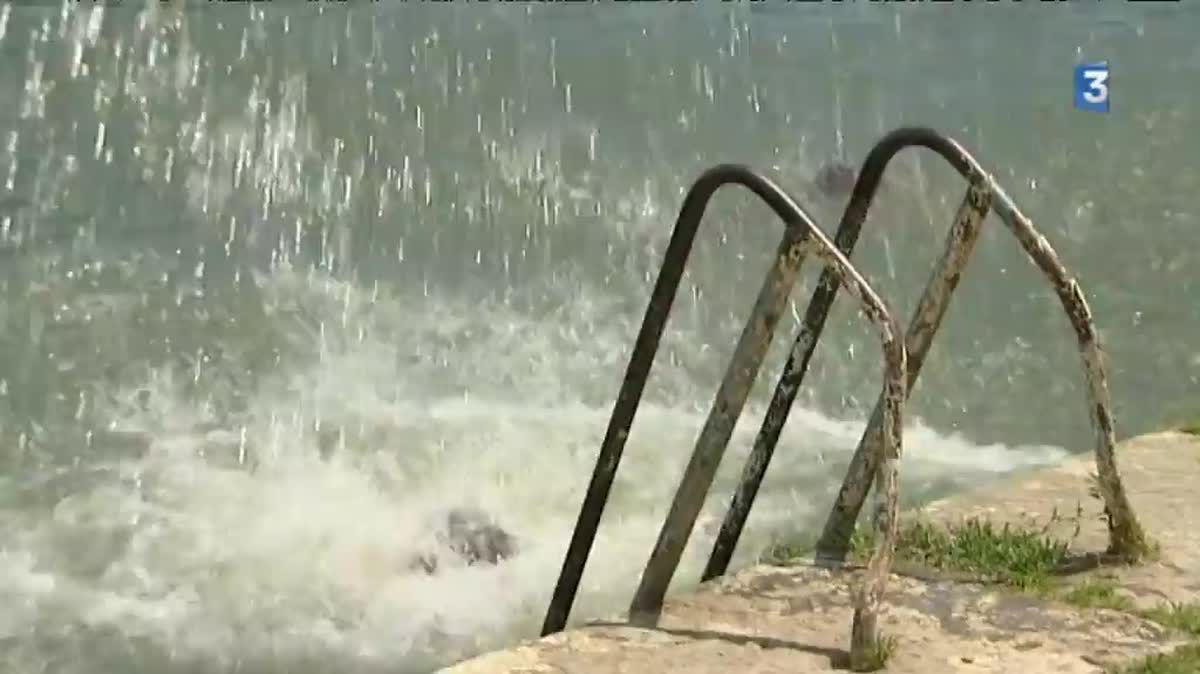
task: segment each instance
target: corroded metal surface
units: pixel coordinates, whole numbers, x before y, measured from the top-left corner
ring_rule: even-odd
[[[811,252],[820,257],[862,306],[862,311],[880,332],[885,362],[883,391],[882,442],[878,449],[880,512],[876,519],[878,548],[872,555],[862,590],[856,594],[855,644],[868,645],[874,640],[878,606],[892,556],[897,531],[898,463],[901,447],[901,412],[906,391],[905,352],[898,326],[879,296],[791,197],[770,181],[742,166],[722,165],[708,171],[698,179],[684,200],[627,372],[543,628],[543,635],[560,630],[565,624],[627,435],[700,221],[709,200],[719,187],[730,182],[744,185],[765,201],[787,224],[775,264],[765,280],[753,313],[748,321],[655,546],[630,609],[630,620],[641,624],[656,623],[666,591],[772,337],[805,254]]]
[[[795,235],[790,228],[780,243],[775,262],[765,278],[753,310],[743,330],[677,491],[630,608],[631,621],[654,624],[664,596],[710,488],[718,467],[774,335],[774,331],[785,308],[805,253],[805,237]]]
[[[1065,311],[1076,335],[1084,366],[1089,414],[1096,430],[1095,451],[1099,488],[1105,506],[1110,537],[1108,552],[1129,561],[1139,560],[1149,552],[1149,544],[1125,491],[1115,460],[1115,434],[1102,353],[1091,312],[1080,286],[1063,265],[1046,238],[1036,230],[1029,220],[998,185],[992,184],[996,195],[994,210],[1016,237],[1031,260],[1049,280]]]
[[[992,200],[992,195],[981,177],[976,177],[976,182],[969,187],[948,235],[945,249],[909,323],[906,344],[909,360],[907,391],[911,392],[947,309],[952,295],[981,231],[983,222]],[[869,489],[871,477],[875,470],[873,460],[874,448],[880,441],[880,414],[878,403],[847,469],[843,490],[858,504],[853,513],[857,519],[857,510]],[[826,562],[839,562],[844,560],[845,548],[853,531],[853,518],[849,529],[835,529],[838,545],[830,555],[828,541],[823,537],[818,547],[818,560]]]
[[[729,370],[673,502],[630,609],[630,619],[634,624],[653,625],[657,620],[667,588],[674,573],[748,392],[770,340],[771,333],[788,295],[770,275],[730,365]],[[820,230],[811,225],[811,234],[799,242],[824,261],[861,305],[865,315],[879,329],[885,359],[882,424],[883,443],[877,449],[879,511],[876,520],[878,544],[871,557],[861,590],[856,597],[855,642],[864,646],[874,640],[876,617],[892,558],[897,529],[898,463],[901,447],[901,414],[905,390],[905,354],[898,326],[877,294]],[[789,290],[796,270],[792,269],[787,284]]]
[[[1139,559],[1147,549],[1146,539],[1124,491],[1115,462],[1113,448],[1115,440],[1100,347],[1089,310],[1077,282],[1068,273],[1049,244],[978,162],[958,143],[933,130],[922,128],[901,128],[885,136],[868,154],[838,229],[836,241],[845,253],[853,248],[886,165],[903,147],[922,146],[937,152],[974,186],[982,182],[993,196],[992,209],[1019,240],[1026,253],[1051,282],[1076,333],[1084,363],[1090,416],[1096,429],[1095,455],[1101,491],[1109,513],[1110,553],[1129,559]],[[818,543],[818,557],[827,560],[844,560],[852,533],[870,484],[870,442],[860,443]],[[796,345],[801,380],[839,285],[836,277],[824,273],[806,313],[804,327]],[[910,372],[910,387],[920,370],[920,358]]]
[[[873,447],[873,459],[878,468],[875,475],[877,499],[875,518],[875,546],[871,553],[861,585],[855,592],[850,654],[852,666],[860,663],[878,639],[878,620],[879,610],[893,559],[898,531],[899,461],[902,449],[902,412],[907,390],[906,353],[897,322],[889,315],[883,302],[843,254],[818,230],[813,236],[814,250],[860,303],[863,312],[879,331],[884,356],[883,388],[880,398],[882,406],[881,433],[883,442]]]
[[[810,352],[816,338],[812,325],[807,320],[800,332],[778,383],[733,499],[702,577],[707,580],[725,573],[769,464],[804,374],[805,354]],[[970,186],[947,237],[945,247],[909,324],[906,338],[907,364],[907,390],[911,391],[966,263],[978,238],[984,218],[991,204],[991,195],[983,183],[981,176]],[[847,481],[859,485],[867,485],[877,466],[873,460],[883,439],[882,430],[883,399],[879,399],[848,471]]]
[[[833,244],[792,198],[770,181],[742,166],[721,165],[698,178],[684,201],[623,382],[543,628],[543,635],[563,629],[643,390],[700,221],[709,200],[722,184],[740,183],[765,201],[787,224],[778,254],[740,339],[630,607],[630,622],[652,626],[658,621],[664,597],[771,340],[805,254],[815,254],[827,264],[805,317],[704,575],[706,579],[724,573],[838,290],[844,284],[880,333],[885,359],[883,390],[850,465],[818,545],[818,559],[843,562],[858,515],[873,483],[876,491],[875,542],[861,585],[855,590],[850,655],[852,665],[861,663],[878,636],[878,612],[892,560],[897,532],[898,475],[903,404],[914,384],[989,210],[993,209],[1052,283],[1077,334],[1087,379],[1089,410],[1097,430],[1096,465],[1109,528],[1109,551],[1128,559],[1143,557],[1148,545],[1128,501],[1115,464],[1113,430],[1101,354],[1090,312],[1077,282],[1069,275],[1048,243],[978,163],[959,144],[927,128],[903,128],[886,135],[870,152],[855,183]],[[847,259],[856,242],[886,165],[899,150],[914,145],[933,149],[969,181],[968,190],[903,342],[898,327],[879,297]]]
[[[635,415],[701,219],[709,201],[717,189],[725,184],[736,183],[747,187],[770,206],[786,223],[785,241],[796,241],[805,231],[818,231],[806,213],[779,187],[746,167],[731,165],[721,165],[706,171],[693,185],[686,196],[671,236],[609,423],[596,464],[543,626],[542,634],[557,632],[565,626],[620,460]]]

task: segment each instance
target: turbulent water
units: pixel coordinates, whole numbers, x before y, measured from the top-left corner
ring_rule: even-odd
[[[938,5],[718,3],[663,6],[373,3],[0,3],[0,659],[11,673],[418,672],[537,632],[671,226],[689,182],[716,162],[747,162],[780,180],[831,230],[842,202],[811,189],[812,175],[833,157],[856,162],[885,131],[903,124],[928,124],[954,135],[980,156],[1079,274],[1103,332],[1121,435],[1152,428],[1173,414],[1200,381],[1200,207],[1200,135],[1200,15],[1192,4],[1150,7],[1096,2]],[[927,498],[1089,446],[1079,363],[1062,310],[999,222],[990,220],[909,408],[903,481],[909,499]],[[766,208],[730,187],[708,213],[573,614],[578,621],[624,609],[781,229]],[[838,302],[738,555],[745,564],[771,539],[817,526],[880,385],[879,346],[848,300]],[[936,157],[910,150],[894,164],[855,259],[898,312],[910,311],[964,187]],[[435,545],[428,522],[453,507],[483,508],[521,539],[520,555],[496,567],[449,567],[432,577],[409,572],[404,560]],[[738,430],[675,587],[694,582],[770,390],[761,386]],[[1072,65],[1102,58],[1112,64],[1112,113],[1072,110]],[[810,263],[781,331],[793,335],[817,269]],[[784,351],[774,349],[764,379],[777,375]]]

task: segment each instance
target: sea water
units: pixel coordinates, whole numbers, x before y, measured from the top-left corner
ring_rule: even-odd
[[[812,176],[829,160],[857,162],[886,131],[905,124],[931,125],[961,140],[992,171],[1082,279],[1105,344],[1120,435],[1156,428],[1187,404],[1200,379],[1200,208],[1199,13],[1189,4],[1150,6],[1084,2],[929,4],[664,3],[660,5],[475,3],[58,3],[0,2],[0,663],[12,673],[420,672],[537,633],[672,225],[690,182],[714,163],[743,162],[780,181],[831,232],[845,199],[811,189]],[[921,501],[1090,448],[1078,351],[1057,301],[1001,223],[991,217],[908,407],[902,480],[908,502]],[[575,621],[617,614],[626,606],[782,227],[742,189],[723,189],[707,213],[572,614]],[[881,384],[878,339],[846,298],[837,302],[734,562],[744,566],[775,538],[802,535],[820,525]],[[854,259],[902,320],[913,307],[964,190],[962,181],[932,153],[908,149],[893,162]],[[675,592],[694,585],[819,269],[809,262],[675,581]],[[520,554],[505,563],[412,574],[406,561],[431,543],[431,522],[451,508],[481,508],[520,539]],[[1108,60],[1112,111],[1103,115],[1072,109],[1074,64]]]

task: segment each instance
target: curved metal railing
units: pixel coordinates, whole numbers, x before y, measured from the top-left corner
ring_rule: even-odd
[[[845,285],[880,332],[885,362],[882,392],[847,471],[816,549],[819,562],[843,563],[866,495],[874,481],[878,498],[875,544],[862,585],[856,593],[850,652],[852,664],[859,661],[878,637],[876,619],[893,554],[897,529],[898,469],[903,405],[916,380],[989,211],[997,214],[1054,288],[1076,334],[1084,365],[1090,417],[1096,429],[1097,472],[1110,530],[1109,552],[1130,561],[1143,557],[1149,544],[1129,504],[1115,464],[1115,440],[1100,347],[1090,312],[1079,285],[1060,262],[1055,251],[979,163],[960,144],[929,128],[900,128],[886,136],[868,153],[832,243],[797,203],[774,183],[745,167],[724,164],[702,174],[685,198],[644,318],[543,627],[544,635],[564,628],[619,462],[703,213],[716,190],[729,182],[744,185],[767,203],[787,224],[775,259],[743,331],[631,604],[630,621],[649,626],[657,621],[666,592],[762,362],[805,255],[814,252],[826,265],[810,303],[703,575],[705,581],[725,573],[839,288]],[[968,181],[968,189],[901,345],[897,324],[877,294],[849,260],[887,164],[902,148],[924,146],[944,158]]]
[[[989,209],[1005,223],[1033,262],[1050,281],[1077,336],[1085,370],[1089,415],[1096,430],[1095,451],[1101,494],[1105,503],[1110,531],[1109,554],[1134,561],[1146,554],[1147,542],[1123,488],[1114,458],[1115,438],[1101,351],[1089,308],[1079,286],[1059,260],[1056,252],[974,157],[955,141],[929,128],[911,127],[894,130],[878,142],[866,157],[834,239],[842,252],[851,255],[887,164],[902,149],[913,146],[928,148],[946,160],[971,186],[952,227],[944,251],[910,321],[905,343],[908,356],[907,389],[911,392],[960,276],[977,240],[983,220]],[[776,390],[738,490],[717,539],[703,578],[710,579],[725,571],[791,405],[804,376],[840,283],[836,276],[825,271],[814,292],[788,362]],[[843,562],[875,468],[872,457],[880,439],[880,409],[878,403],[855,453],[817,545],[818,560],[828,563]]]
[[[881,475],[878,490],[886,502],[876,521],[877,543],[855,610],[855,642],[872,643],[878,607],[890,565],[897,527],[897,467],[901,444],[901,418],[905,389],[905,355],[898,326],[880,297],[795,201],[774,183],[744,166],[721,165],[707,171],[693,184],[681,209],[623,381],[542,630],[545,635],[564,628],[623,450],[703,213],[716,190],[728,183],[739,183],[758,195],[787,225],[776,256],[741,336],[630,607],[630,620],[636,624],[655,624],[661,610],[662,601],[774,333],[805,255],[811,252],[823,260],[827,268],[859,300],[864,313],[880,332],[885,364],[883,390],[881,457],[872,457]]]

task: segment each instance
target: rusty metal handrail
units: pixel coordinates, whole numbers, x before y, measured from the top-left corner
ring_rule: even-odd
[[[902,411],[980,233],[987,213],[996,212],[1053,287],[1076,334],[1084,365],[1090,416],[1096,430],[1096,471],[1109,525],[1109,553],[1130,561],[1144,557],[1151,547],[1129,503],[1114,460],[1115,441],[1101,350],[1089,308],[1078,284],[1061,263],[1051,246],[981,165],[955,141],[927,128],[901,128],[885,136],[867,155],[832,243],[790,196],[766,178],[742,166],[724,165],[708,170],[692,185],[679,215],[629,363],[543,627],[543,636],[563,629],[565,624],[701,218],[714,192],[725,183],[741,183],[766,202],[787,224],[775,261],[763,283],[630,606],[632,624],[656,625],[666,592],[772,338],[805,255],[812,251],[826,264],[810,303],[703,575],[705,581],[725,572],[839,288],[845,284],[880,333],[885,363],[883,390],[853,457],[816,549],[819,562],[843,563],[860,512],[872,482],[877,496],[876,537],[864,580],[855,593],[850,655],[852,665],[861,664],[878,637],[877,616],[894,551],[898,525],[897,503]],[[924,146],[947,160],[968,181],[968,188],[902,344],[898,326],[875,291],[849,261],[885,167],[901,148]]]
[[[907,392],[911,392],[960,276],[972,252],[986,212],[995,212],[1017,238],[1032,261],[1050,280],[1077,335],[1084,364],[1090,416],[1097,433],[1095,451],[1101,492],[1109,515],[1110,553],[1132,561],[1144,556],[1149,546],[1123,489],[1114,459],[1115,440],[1100,347],[1089,309],[1077,282],[1071,277],[1048,242],[964,147],[931,128],[900,128],[881,139],[866,157],[835,237],[840,250],[848,256],[852,252],[887,163],[903,148],[915,145],[932,149],[968,180],[970,188],[949,235],[944,252],[911,320],[905,346],[908,353]],[[703,577],[709,579],[725,572],[793,400],[802,381],[840,283],[837,277],[825,271],[807,308],[802,327],[769,408],[737,492],[719,534]],[[875,468],[872,458],[880,441],[880,408],[878,403],[848,468],[846,476],[817,545],[817,560],[829,563],[843,562]]]
[[[785,222],[786,228],[775,260],[744,329],[629,610],[631,621],[639,625],[656,623],[666,591],[762,361],[806,253],[815,253],[862,304],[863,312],[878,328],[885,360],[882,423],[885,438],[875,463],[880,466],[878,491],[885,501],[876,522],[878,534],[865,581],[856,601],[854,642],[873,643],[878,606],[890,564],[897,530],[898,462],[901,446],[901,418],[905,387],[905,354],[898,325],[871,286],[787,193],[769,180],[743,166],[721,165],[703,173],[687,194],[671,238],[633,352],[543,627],[543,636],[564,628],[653,359],[704,211],[716,190],[727,183],[742,184],[761,198]]]
[[[706,581],[725,573],[766,472],[806,371],[829,306],[814,299],[810,303],[799,332],[767,410],[733,499],[721,527],[702,577]],[[928,282],[908,327],[906,338],[907,366],[906,390],[911,391],[965,264],[977,240],[984,219],[991,205],[992,196],[982,176],[973,176],[946,240],[945,249]],[[830,291],[823,276],[814,296],[821,299]],[[869,428],[878,428],[881,400],[874,410]],[[839,245],[847,255],[854,245],[843,239]],[[868,442],[878,442],[873,435]]]

